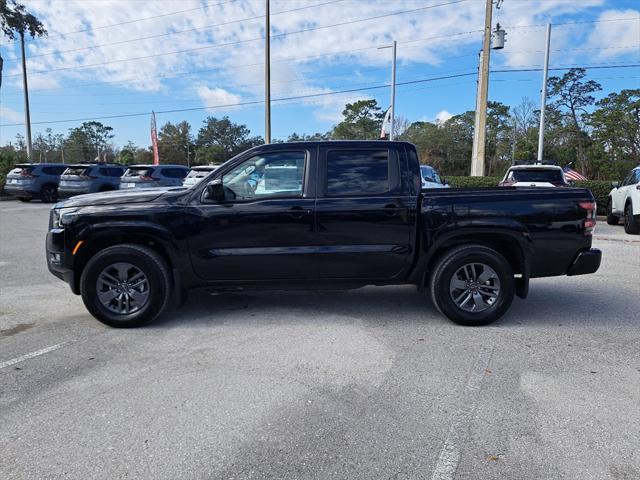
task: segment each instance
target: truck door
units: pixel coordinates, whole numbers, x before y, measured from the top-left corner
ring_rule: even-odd
[[[319,164],[316,189],[317,196],[316,203],[317,236],[320,248],[318,252],[318,274],[321,279],[378,279],[385,281],[401,276],[410,268],[413,252],[417,205],[415,192],[409,192],[404,181],[407,165],[404,151],[382,143],[378,146],[355,147],[327,144],[319,148]]]
[[[229,282],[273,281],[295,279],[315,279],[314,261],[314,208],[315,198],[310,173],[314,166],[316,149],[294,148],[284,149],[277,147],[272,150],[262,151],[229,168],[221,167],[220,176],[222,180],[226,197],[222,203],[202,199],[197,209],[198,217],[191,223],[198,228],[189,237],[193,268],[199,277],[212,281]]]

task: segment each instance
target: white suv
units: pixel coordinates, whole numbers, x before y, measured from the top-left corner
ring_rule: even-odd
[[[633,169],[622,182],[616,182],[612,183],[613,188],[609,194],[608,207],[607,223],[611,225],[617,225],[620,217],[624,215],[624,227],[626,233],[635,234],[640,233],[640,165]]]

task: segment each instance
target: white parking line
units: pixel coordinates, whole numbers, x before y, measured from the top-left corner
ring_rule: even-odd
[[[464,440],[471,419],[476,409],[480,389],[493,352],[493,347],[483,347],[473,368],[466,386],[461,410],[454,417],[444,444],[433,472],[432,480],[453,480],[460,460],[460,445]]]
[[[62,347],[69,342],[63,342],[37,351],[26,354],[4,362],[0,362],[0,369],[2,369],[18,363],[28,359],[36,357],[50,352],[58,349]]]

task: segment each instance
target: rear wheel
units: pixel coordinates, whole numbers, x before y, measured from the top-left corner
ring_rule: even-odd
[[[619,217],[613,214],[613,210],[612,201],[610,198],[608,201],[607,213],[608,212],[606,220],[608,225],[618,225],[619,221]]]
[[[54,185],[46,185],[41,188],[40,195],[41,200],[45,203],[53,203],[57,202],[58,198],[57,187]]]
[[[440,312],[456,323],[463,325],[474,326],[486,325],[500,318],[510,308],[515,292],[515,285],[512,268],[502,255],[490,248],[478,244],[454,248],[445,252],[432,271],[430,286],[431,299]]]
[[[636,234],[640,233],[640,215],[633,216],[633,207],[631,202],[628,202],[625,208],[625,212],[624,227],[626,233],[631,234]]]
[[[171,284],[168,269],[163,259],[153,250],[137,245],[125,244],[107,248],[90,259],[82,274],[80,282],[81,294],[86,307],[93,316],[102,322],[113,327],[131,328],[143,325],[155,319],[166,307],[170,297]]]

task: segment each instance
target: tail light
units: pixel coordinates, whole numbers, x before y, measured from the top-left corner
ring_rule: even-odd
[[[39,176],[34,174],[28,171],[24,171],[24,169],[20,174],[20,176],[30,178],[35,178]]]
[[[592,236],[596,226],[596,216],[597,206],[595,201],[593,202],[580,202],[579,205],[580,208],[586,211],[586,217],[583,221],[583,234],[586,236]]]
[[[98,177],[90,175],[83,174],[78,176],[80,177],[79,178],[83,180],[90,180],[95,179]]]
[[[142,175],[139,177],[141,181],[153,181],[153,178],[150,176],[144,175]]]

